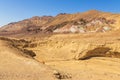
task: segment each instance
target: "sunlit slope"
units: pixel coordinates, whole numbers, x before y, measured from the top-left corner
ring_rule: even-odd
[[[116,58],[120,58],[120,48],[119,50],[120,44],[119,46],[120,42],[120,41],[118,36],[113,36],[105,34],[55,34],[57,35],[53,35],[49,37],[45,37],[44,39],[35,38],[37,39],[33,41],[35,42],[30,43],[36,45],[32,47],[32,48],[28,46],[29,47],[25,47],[27,48],[34,51],[36,54],[35,58],[38,60],[42,60],[42,59],[46,61],[53,60],[76,60],[85,59],[93,57],[107,57]]]
[[[66,75],[68,78],[68,80],[81,80],[79,79],[86,80],[119,80],[120,76],[120,68],[119,70],[120,62],[120,42],[119,35],[113,36],[110,35],[111,33],[109,35],[106,33],[101,33],[97,34],[62,34],[50,35],[52,36],[41,38],[43,39],[38,38],[34,39],[32,43],[30,43],[36,45],[31,47],[29,46],[25,48],[32,50],[36,53],[35,59],[41,62],[45,62],[45,64],[56,70],[57,70],[63,74],[65,76],[63,80],[66,79]],[[73,78],[69,78],[69,76],[71,77]]]
[[[33,18],[23,20],[18,22],[14,22],[6,25],[0,28],[0,35],[17,35],[15,34],[23,35],[21,34],[28,35],[34,35],[38,34],[41,35],[41,33],[91,33],[106,32],[119,30],[120,20],[120,14],[116,14],[105,12],[103,12],[95,10],[91,10],[86,12],[81,13],[67,14],[58,14],[58,15],[53,17],[49,16],[38,17],[31,17]]]
[[[16,48],[14,47],[13,47],[11,43],[9,41],[1,40],[0,41],[0,80],[54,80],[53,76],[52,75],[52,70],[50,69],[44,65],[38,62],[31,58],[27,58],[27,57],[21,55],[21,54],[25,54]]]

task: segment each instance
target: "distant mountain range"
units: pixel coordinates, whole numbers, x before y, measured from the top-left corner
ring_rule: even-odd
[[[103,12],[95,10],[91,10],[87,12],[71,14],[61,13],[54,17],[52,16],[41,16],[43,17],[36,16],[29,19],[27,19],[17,22],[10,23],[6,25],[1,27],[0,30],[0,35],[21,34],[25,33],[26,34],[34,34],[38,33],[36,34],[43,33],[89,33],[102,32],[106,32],[110,31],[119,30],[120,26],[120,14],[116,14],[105,12]]]

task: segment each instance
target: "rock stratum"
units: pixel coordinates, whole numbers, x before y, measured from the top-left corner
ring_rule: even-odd
[[[119,80],[120,78],[120,68],[119,70],[120,62],[120,35],[119,31],[120,21],[120,16],[119,14],[115,14],[97,11],[96,10],[92,10],[87,12],[82,13],[70,14],[63,13],[58,15],[54,17],[51,16],[35,17],[21,21],[13,23],[11,23],[0,28],[0,80],[89,80]]]

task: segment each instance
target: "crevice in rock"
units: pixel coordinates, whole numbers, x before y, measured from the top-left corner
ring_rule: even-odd
[[[93,57],[109,57],[120,58],[120,52],[115,51],[117,52],[115,52],[110,49],[112,48],[106,47],[98,47],[92,50],[90,50],[84,53],[80,53],[83,54],[79,56],[79,60],[84,60],[89,59]]]

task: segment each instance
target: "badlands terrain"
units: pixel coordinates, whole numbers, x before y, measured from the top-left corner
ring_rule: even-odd
[[[0,28],[0,80],[119,80],[120,78],[120,32],[119,34],[120,28],[120,14],[115,14],[106,12],[102,12],[94,10],[92,10],[87,12],[81,13],[69,14],[63,13],[59,14],[56,16],[48,16],[38,17],[38,16],[23,20],[24,21],[15,22],[11,23]]]

